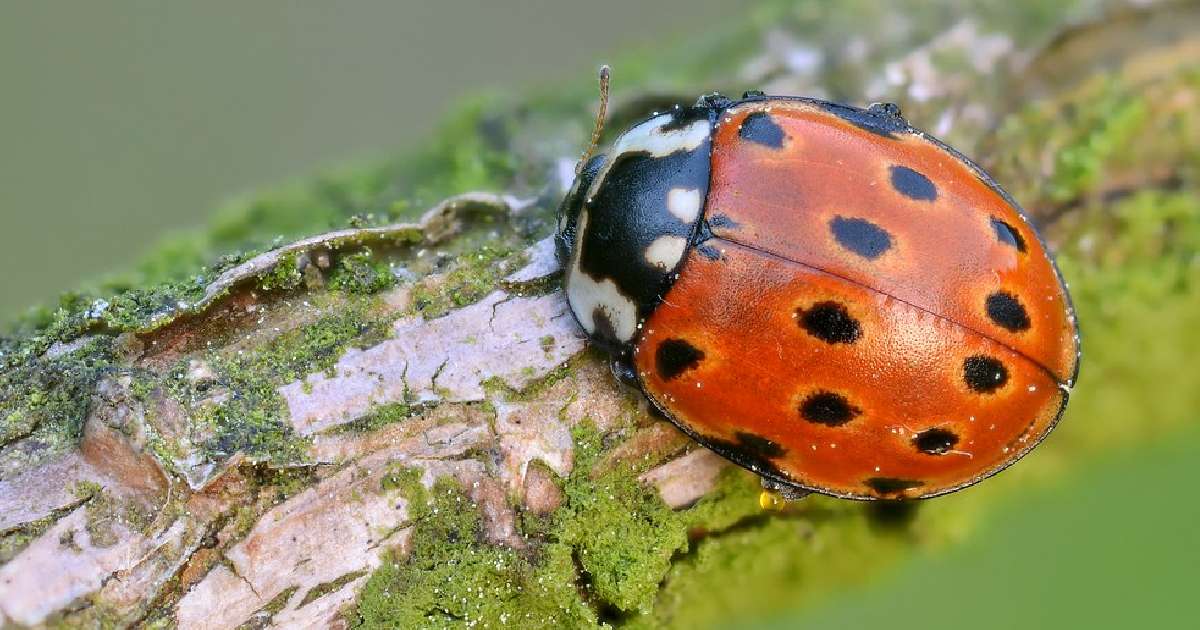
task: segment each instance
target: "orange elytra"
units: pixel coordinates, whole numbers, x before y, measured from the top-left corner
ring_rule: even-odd
[[[639,123],[617,138],[609,152],[586,161],[560,209],[558,242],[571,311],[594,343],[612,354],[616,373],[642,391],[657,410],[705,446],[762,476],[765,485],[794,497],[813,492],[854,499],[928,498],[969,486],[1011,465],[1041,441],[1061,418],[1080,362],[1078,333],[1068,293],[1046,246],[1014,200],[973,162],[907,123],[893,104],[860,109],[813,99],[748,94],[735,101],[714,94]]]

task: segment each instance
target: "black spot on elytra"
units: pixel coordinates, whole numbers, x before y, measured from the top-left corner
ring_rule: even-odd
[[[747,432],[738,431],[735,435],[738,444],[745,450],[752,453],[761,458],[772,459],[780,457],[786,454],[786,449],[777,443],[767,438]]]
[[[696,252],[708,260],[715,261],[721,260],[722,257],[720,251],[716,248],[707,244],[701,244],[696,246]]]
[[[749,114],[744,120],[739,129],[738,134],[742,139],[772,148],[781,148],[785,135],[782,129],[767,112],[760,111]]]
[[[997,240],[1002,243],[1013,247],[1022,252],[1027,251],[1026,242],[1020,233],[1015,227],[1000,219],[995,217],[991,217],[990,221],[995,233]]]
[[[773,460],[785,456],[788,450],[768,438],[742,431],[736,432],[734,441],[704,436],[701,440],[714,451],[736,463],[755,472],[764,473],[778,479],[787,479],[788,475],[780,470]]]
[[[840,343],[849,344],[858,340],[861,335],[861,327],[858,321],[852,317],[843,304],[831,301],[826,301],[815,304],[807,310],[797,309],[798,321],[801,327],[811,335],[827,343],[836,344]]]
[[[1008,371],[999,360],[985,355],[974,355],[965,360],[963,366],[963,378],[969,388],[975,392],[984,393],[990,393],[1004,386],[1008,379]]]
[[[872,477],[864,480],[863,484],[877,493],[885,495],[890,494],[897,494],[907,490],[920,487],[924,485],[922,481],[907,479],[888,477]]]
[[[695,368],[704,358],[704,352],[696,348],[686,341],[679,339],[668,339],[663,341],[658,345],[655,356],[655,364],[658,375],[664,380],[674,379],[687,370]]]
[[[892,242],[890,234],[872,222],[859,218],[848,218],[836,215],[830,222],[830,228],[833,235],[841,246],[869,260],[874,260],[890,249]]]
[[[937,188],[925,175],[907,167],[895,165],[890,168],[890,177],[892,186],[900,193],[914,200],[933,201],[937,199]]]
[[[958,443],[959,437],[954,433],[948,430],[940,428],[931,428],[916,434],[912,440],[915,447],[923,453],[934,455],[940,455],[946,453]]]
[[[1013,294],[1003,291],[999,291],[989,295],[986,299],[985,306],[988,317],[997,325],[1013,332],[1020,332],[1030,328],[1031,324],[1027,311]]]
[[[845,424],[861,414],[861,410],[853,405],[842,395],[826,391],[818,391],[808,396],[800,405],[799,410],[801,417],[807,421],[831,427],[837,427]]]

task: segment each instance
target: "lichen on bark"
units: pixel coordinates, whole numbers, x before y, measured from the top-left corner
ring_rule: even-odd
[[[588,129],[591,78],[526,96],[493,97],[465,105],[420,152],[229,206],[206,231],[168,241],[135,270],[86,287],[20,320],[0,343],[0,625],[156,625],[186,627],[352,625],[685,627],[756,618],[863,579],[909,552],[967,538],[998,501],[1104,450],[1184,425],[1200,400],[1181,364],[1200,351],[1193,325],[1199,312],[1200,73],[1183,60],[1197,46],[1200,16],[1192,3],[1044,2],[915,3],[881,7],[866,0],[832,5],[774,2],[753,10],[747,20],[667,50],[615,59],[617,95],[611,130],[652,110],[714,89],[801,93],[850,101],[897,100],[909,118],[977,158],[1023,202],[1056,247],[1084,328],[1087,358],[1067,419],[1033,457],[979,487],[925,504],[872,506],[815,497],[774,510],[760,507],[756,481],[648,414],[640,397],[616,385],[565,309],[549,239],[554,208]]]

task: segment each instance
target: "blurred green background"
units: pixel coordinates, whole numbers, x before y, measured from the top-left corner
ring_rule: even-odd
[[[1015,628],[1187,628],[1197,623],[1191,603],[1196,589],[1195,571],[1200,565],[1200,503],[1196,499],[1196,462],[1200,461],[1200,431],[1193,431],[1075,469],[1055,485],[1034,488],[1027,496],[1010,498],[995,508],[995,518],[976,531],[968,543],[945,550],[924,550],[862,587],[841,592],[809,608],[778,619],[762,628],[893,628],[1001,630]]]
[[[370,1],[353,4],[219,1],[190,3],[143,0],[113,4],[82,2],[7,2],[0,4],[0,265],[0,319],[79,284],[81,279],[129,265],[168,229],[203,225],[213,208],[236,194],[310,174],[324,167],[404,147],[426,137],[455,99],[484,89],[559,82],[592,72],[600,61],[626,47],[699,30],[737,12],[736,4],[717,0],[564,2]]]
[[[516,3],[418,2],[356,3],[354,10],[333,3],[125,2],[118,8],[90,3],[6,3],[0,6],[0,139],[0,318],[78,284],[81,279],[128,265],[168,230],[201,225],[213,208],[232,196],[343,162],[409,146],[426,136],[455,98],[491,87],[507,89],[569,80],[626,47],[675,41],[740,11],[736,3],[711,0],[660,2],[611,0],[601,3],[520,2]],[[1190,598],[1200,557],[1200,513],[1196,493],[1200,432],[1168,433],[1073,467],[1054,483],[1005,499],[985,525],[961,544],[925,546],[884,572],[767,624],[779,628],[1063,628],[1194,627]],[[1122,382],[1095,382],[1094,397]]]

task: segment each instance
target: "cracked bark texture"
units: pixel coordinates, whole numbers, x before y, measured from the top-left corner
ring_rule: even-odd
[[[403,563],[425,514],[408,476],[427,491],[450,479],[479,512],[481,543],[512,551],[536,564],[547,540],[528,534],[529,517],[553,518],[572,501],[562,481],[577,474],[580,431],[602,435],[600,455],[587,459],[591,478],[628,474],[680,515],[708,509],[715,516],[687,517],[685,548],[660,550],[678,566],[694,560],[695,548],[713,537],[755,537],[772,520],[793,523],[790,553],[823,553],[819,527],[845,519],[891,522],[865,508],[816,499],[778,511],[760,510],[748,477],[651,415],[638,395],[616,384],[600,355],[590,351],[557,286],[559,272],[550,236],[553,206],[568,180],[577,143],[588,121],[582,97],[571,102],[571,117],[510,108],[518,122],[500,152],[517,162],[502,193],[456,191],[414,221],[353,226],[272,246],[212,272],[200,286],[131,324],[114,322],[109,301],[99,297],[80,312],[79,326],[36,347],[36,362],[69,361],[103,342],[106,360],[90,381],[80,429],[64,446],[49,447],[36,426],[6,434],[0,476],[0,528],[14,549],[0,567],[0,626],[343,627],[361,622],[354,610],[366,584],[384,563]],[[1038,189],[1056,156],[1003,125],[1038,115],[1018,100],[1068,104],[1089,94],[1081,77],[1100,66],[1136,91],[1165,85],[1161,117],[1197,108],[1193,83],[1177,87],[1165,78],[1197,51],[1194,4],[1083,2],[1017,32],[1033,14],[976,11],[904,26],[887,22],[912,16],[893,6],[868,25],[846,26],[853,9],[833,9],[824,27],[845,37],[823,37],[803,8],[775,7],[786,18],[747,30],[725,66],[673,68],[679,77],[626,90],[617,78],[615,126],[693,92],[729,84],[862,102],[901,100],[911,121],[967,150],[980,149],[1036,216],[1046,218],[1052,239],[1066,247],[1090,232],[1073,223],[1073,209],[1146,190],[1191,190],[1196,156],[1165,148],[1136,165],[1113,165],[1120,177],[1064,182],[1065,191]],[[667,568],[652,576],[664,594],[633,607],[591,593],[586,561],[576,558],[575,580],[593,621],[632,626],[670,621],[671,589],[687,581]],[[338,289],[360,272],[387,277],[364,294]],[[908,530],[908,546],[945,535],[936,528]],[[470,130],[488,147],[495,122],[485,117]],[[856,545],[894,549],[867,534]],[[502,250],[483,260],[482,245]]]

